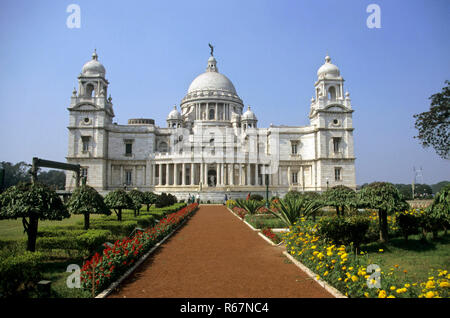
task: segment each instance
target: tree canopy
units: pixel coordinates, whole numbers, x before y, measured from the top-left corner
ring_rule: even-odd
[[[358,198],[359,204],[367,208],[377,209],[379,215],[380,241],[387,242],[388,238],[388,232],[387,213],[408,209],[409,207],[401,194],[393,184],[385,182],[374,182],[363,188],[361,190],[358,194]]]
[[[110,208],[114,210],[120,222],[122,219],[122,209],[131,208],[133,207],[133,202],[126,192],[122,189],[118,189],[113,191],[112,191],[107,194],[104,199],[105,204]]]
[[[356,206],[357,204],[357,197],[356,192],[352,189],[348,187],[342,185],[338,185],[333,187],[322,194],[322,199],[325,205],[333,206],[336,207],[337,215],[343,215],[345,207]],[[339,212],[339,208],[342,210]]]
[[[85,217],[85,229],[89,229],[89,214],[101,214],[110,215],[111,211],[105,203],[103,197],[93,188],[87,185],[82,185],[74,190],[69,200],[66,205],[69,212],[73,214],[83,214]]]
[[[128,194],[132,201],[132,207],[134,211],[135,217],[138,213],[139,215],[139,211],[143,203],[144,203],[145,197],[144,193],[136,189],[132,189]]]
[[[0,218],[5,219],[13,219],[22,218],[24,229],[28,236],[27,250],[31,251],[35,251],[36,240],[38,225],[38,220],[61,220],[70,217],[69,213],[58,195],[46,185],[37,182],[33,184],[29,182],[22,182],[9,188],[0,195]]]
[[[450,83],[447,79],[445,82],[447,86],[442,89],[442,92],[434,94],[430,98],[431,102],[429,111],[413,115],[416,120],[415,123],[415,128],[418,129],[418,135],[414,137],[418,139],[423,147],[433,147],[439,156],[445,159],[449,159],[450,153]]]

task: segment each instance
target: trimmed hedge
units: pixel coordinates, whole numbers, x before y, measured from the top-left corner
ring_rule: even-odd
[[[24,293],[33,288],[37,282],[41,279],[42,260],[44,259],[44,255],[39,252],[26,252],[17,256],[11,256],[1,261],[0,262],[0,289],[1,297],[17,296]]]
[[[89,253],[95,250],[99,246],[105,242],[111,234],[111,232],[107,230],[68,230],[55,230],[46,228],[47,229],[39,233],[40,237],[38,237],[36,245],[40,249],[46,249],[50,250],[52,249],[75,250]]]
[[[359,216],[353,216],[349,217],[341,217],[323,218],[319,221],[318,226],[318,234],[332,241],[337,244],[349,245],[351,242],[357,249],[365,238],[367,232],[369,228],[370,221],[367,217]]]

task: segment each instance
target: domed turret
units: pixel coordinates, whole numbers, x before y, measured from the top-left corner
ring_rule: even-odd
[[[93,55],[92,53],[92,58],[89,62],[85,63],[82,69],[82,75],[85,76],[98,76],[105,77],[106,71],[104,66],[99,62],[98,61],[98,56],[96,52],[96,50],[95,49]]]
[[[169,114],[167,118],[168,127],[172,127],[173,128],[177,127],[181,127],[182,120],[182,116],[178,110],[177,111],[177,107],[175,104],[174,108]]]
[[[317,74],[320,79],[323,75],[323,77],[328,78],[335,78],[340,77],[340,71],[338,67],[330,62],[331,58],[327,55],[325,58],[325,64],[322,65],[318,70]]]
[[[252,111],[250,106],[248,106],[248,108],[246,112],[242,115],[241,120],[242,125],[244,129],[249,128],[256,128],[257,120],[257,118],[253,111]]]

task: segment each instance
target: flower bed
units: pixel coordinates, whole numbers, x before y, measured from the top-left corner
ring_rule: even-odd
[[[317,224],[313,224],[302,219],[294,225],[284,237],[287,252],[297,259],[317,274],[317,278],[324,280],[344,294],[349,297],[375,297],[384,298],[407,297],[450,297],[449,286],[450,274],[445,270],[439,270],[432,272],[427,282],[411,282],[406,279],[402,280],[393,275],[395,269],[385,272],[376,267],[371,268],[372,261],[366,253],[360,251],[358,256],[351,246],[342,245],[338,246],[324,239],[318,235]],[[368,283],[373,287],[369,288]],[[380,249],[381,254],[384,251]]]
[[[155,245],[160,240],[171,232],[183,221],[194,213],[198,208],[198,203],[193,203],[177,212],[169,214],[156,225],[143,232],[137,232],[133,237],[115,241],[114,246],[105,248],[100,256],[98,252],[89,260],[85,262],[81,270],[81,279],[82,287],[90,290],[94,289],[95,293],[102,290],[124,273],[141,257]]]
[[[274,233],[272,231],[270,228],[265,228],[263,229],[262,230],[262,234],[268,238],[274,243],[277,244],[281,242],[280,238]]]
[[[237,214],[243,221],[245,217],[247,213],[247,211],[245,209],[237,207],[235,207],[231,210],[236,214]]]

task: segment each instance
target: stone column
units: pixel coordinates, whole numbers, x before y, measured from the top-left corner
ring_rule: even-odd
[[[251,183],[251,173],[250,164],[249,162],[246,166],[247,170],[246,168],[246,175],[247,173],[246,180],[246,184],[249,186]]]
[[[205,171],[204,174],[204,182],[207,187],[208,183],[208,164],[205,163],[204,166]]]
[[[231,163],[230,165],[229,163],[230,173],[229,175],[230,185],[234,185],[234,163]]]
[[[192,163],[191,162],[190,173],[190,185],[194,185],[195,178],[194,169],[194,165],[196,164]]]
[[[182,185],[184,186],[186,183],[185,178],[186,180],[186,168],[185,163],[182,163]]]
[[[239,165],[239,180],[238,185],[242,185],[242,165],[241,163],[237,164]]]
[[[199,183],[201,182],[204,186],[203,172],[204,174],[203,163],[200,163],[199,166],[200,172],[200,176]]]
[[[173,172],[174,174],[174,185],[177,185],[178,187],[179,181],[179,177],[178,168],[179,164],[175,163],[174,164]]]
[[[123,180],[124,176],[123,165],[121,165],[120,168],[120,186],[122,187],[124,183]]]
[[[217,122],[218,118],[218,103],[215,103],[215,119]]]
[[[290,187],[291,183],[291,169],[289,165],[287,170],[288,180],[288,184]]]
[[[159,176],[158,185],[161,186],[162,184],[162,165],[160,162],[158,166],[159,172]]]
[[[258,170],[258,163],[256,163],[255,166],[255,186],[258,186],[259,185]]]
[[[166,163],[166,180],[165,185],[169,185],[170,183],[170,173],[169,168],[170,164],[168,163]]]
[[[221,166],[221,180],[220,184],[223,186],[225,185],[224,170],[224,163],[223,163],[219,166]]]

